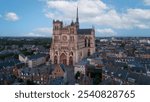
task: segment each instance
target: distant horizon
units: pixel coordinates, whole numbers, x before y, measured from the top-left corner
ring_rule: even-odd
[[[145,38],[150,38],[150,36],[96,36],[94,37],[105,38],[113,38],[111,37],[118,38],[138,38],[136,37]],[[36,37],[32,36],[0,36],[0,38],[8,38],[6,37],[10,38],[8,37],[13,38],[52,38],[52,36],[48,37],[40,36],[34,36]]]
[[[95,36],[100,37],[109,37],[113,36],[118,37],[150,37],[150,4],[150,0],[95,0],[55,0],[57,1],[51,0],[1,0],[0,7],[0,37],[3,36],[12,36],[16,37],[19,36],[40,37],[51,37],[52,35],[53,20],[62,20],[64,25],[68,25],[73,21],[75,21],[77,8],[78,6],[80,28],[90,28],[94,27],[95,29]]]

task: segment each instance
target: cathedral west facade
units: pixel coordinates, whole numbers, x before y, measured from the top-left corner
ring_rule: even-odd
[[[50,50],[50,59],[53,65],[54,64],[60,64],[73,65],[81,60],[86,57],[89,56],[95,52],[95,32],[94,28],[86,29],[81,29],[79,24],[78,11],[78,7],[77,9],[77,14],[76,21],[74,22],[72,21],[70,25],[66,26],[64,26],[62,21],[57,20],[53,20],[53,29],[52,42]]]

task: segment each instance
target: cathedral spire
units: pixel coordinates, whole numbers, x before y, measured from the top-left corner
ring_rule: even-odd
[[[77,6],[77,10],[76,19],[76,23],[79,23],[78,12],[78,8]]]
[[[78,10],[78,5],[77,7],[76,18],[76,23],[78,29],[79,27],[79,23]]]

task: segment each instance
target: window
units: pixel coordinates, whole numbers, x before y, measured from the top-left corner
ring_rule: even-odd
[[[90,47],[90,39],[88,39],[88,47]]]
[[[87,40],[85,38],[85,47],[87,47]]]
[[[82,57],[82,52],[80,52],[80,56]]]
[[[88,49],[88,56],[90,56],[91,52],[90,54],[90,49]]]
[[[70,42],[71,40],[73,43],[74,39],[74,36],[71,36],[70,38]]]
[[[60,27],[56,26],[54,28],[55,30],[59,30],[57,29]]]

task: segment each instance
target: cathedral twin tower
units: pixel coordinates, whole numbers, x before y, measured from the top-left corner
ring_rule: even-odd
[[[50,57],[52,64],[57,64],[74,65],[76,63],[77,63],[83,59],[84,58],[88,56],[89,56],[95,52],[95,30],[93,28],[87,29],[80,29],[79,24],[78,11],[78,7],[77,9],[76,22],[74,22],[72,21],[70,25],[66,26],[64,26],[62,21],[57,20],[53,20],[53,29],[52,42],[50,50]]]

